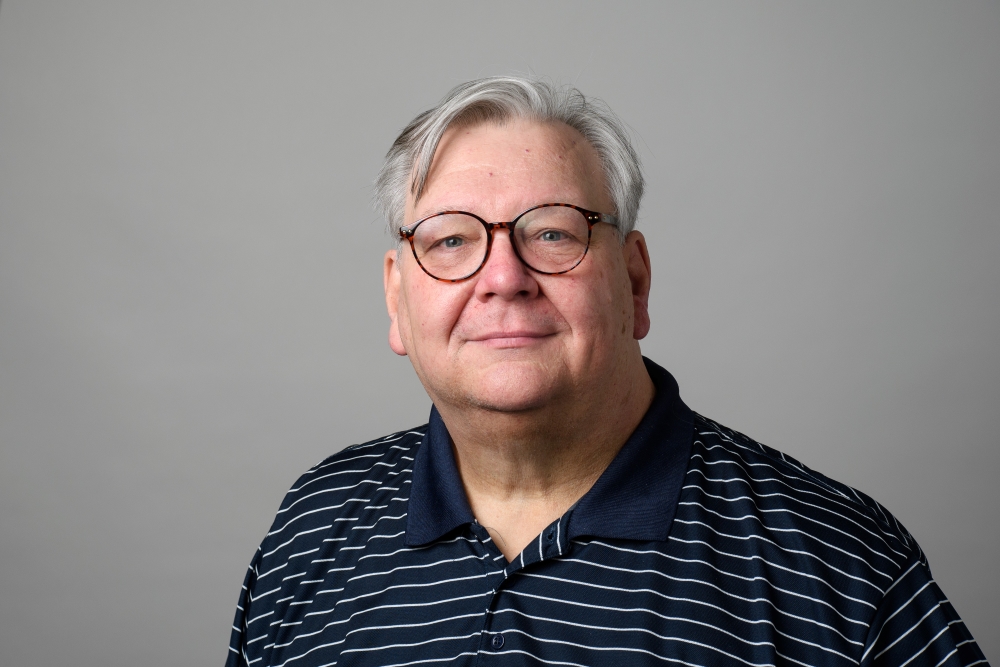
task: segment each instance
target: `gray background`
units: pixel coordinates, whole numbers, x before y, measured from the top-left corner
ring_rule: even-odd
[[[406,361],[390,353],[381,291],[381,254],[389,242],[368,203],[380,159],[401,126],[460,81],[492,73],[535,72],[607,100],[635,132],[650,186],[640,217],[653,261],[652,330],[643,351],[675,373],[689,405],[879,499],[909,527],[927,552],[937,578],[993,659],[1000,658],[1000,591],[997,574],[1000,450],[997,442],[1000,353],[1000,4],[979,2],[735,3],[435,3],[431,4],[36,2],[4,1],[0,13],[0,665],[7,666],[222,664],[240,582],[284,492],[300,472],[341,447],[426,421],[429,403]]]

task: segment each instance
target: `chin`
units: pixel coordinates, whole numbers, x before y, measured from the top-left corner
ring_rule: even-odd
[[[498,367],[488,368],[470,378],[463,396],[465,402],[480,409],[495,412],[526,412],[536,410],[550,405],[558,393],[559,382],[549,369],[533,364],[503,364]]]
[[[477,409],[489,412],[514,414],[528,413],[539,409],[547,405],[549,401],[542,399],[533,400],[520,396],[499,396],[478,394],[466,396],[466,402]]]

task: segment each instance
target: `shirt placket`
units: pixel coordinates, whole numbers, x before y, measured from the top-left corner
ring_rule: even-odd
[[[484,567],[495,567],[500,573],[500,578],[494,586],[488,607],[485,612],[478,654],[480,658],[485,653],[503,653],[508,642],[505,632],[518,629],[513,626],[511,617],[507,614],[502,621],[495,614],[499,602],[506,589],[516,584],[517,579],[514,575],[539,562],[561,556],[569,550],[569,543],[566,537],[567,514],[548,526],[511,561],[507,562],[485,527],[478,523],[472,523],[471,530],[490,557],[483,559]]]

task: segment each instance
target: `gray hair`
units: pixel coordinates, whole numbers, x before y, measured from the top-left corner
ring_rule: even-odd
[[[541,122],[562,122],[580,132],[596,150],[601,162],[609,195],[615,207],[614,213],[618,218],[618,233],[621,240],[634,228],[644,187],[639,158],[631,143],[626,125],[601,100],[588,99],[576,88],[555,86],[537,78],[499,76],[480,79],[461,84],[452,89],[437,106],[420,114],[407,125],[394,142],[376,179],[374,189],[374,205],[387,221],[390,234],[398,241],[398,230],[403,225],[407,188],[415,199],[421,197],[435,152],[444,133],[452,124],[502,123],[515,117]]]

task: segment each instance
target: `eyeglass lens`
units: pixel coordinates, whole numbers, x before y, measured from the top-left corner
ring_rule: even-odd
[[[518,218],[513,235],[515,246],[521,258],[530,268],[543,273],[558,273],[572,268],[582,259],[588,248],[589,226],[584,214],[572,207],[552,206],[532,210]],[[485,259],[488,247],[487,230],[477,218],[462,213],[445,213],[426,219],[413,230],[413,246],[416,256],[426,271],[435,277],[448,280],[465,278],[478,270]]]

